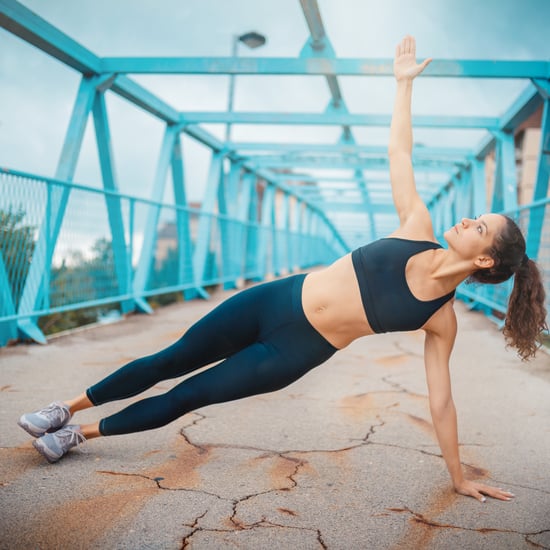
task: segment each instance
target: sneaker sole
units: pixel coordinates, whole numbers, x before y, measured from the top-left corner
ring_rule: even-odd
[[[40,437],[46,433],[43,429],[37,427],[27,421],[25,421],[21,419],[19,419],[17,423],[19,426],[32,436],[37,438]]]
[[[32,442],[33,447],[50,463],[54,463],[58,461],[61,457],[50,453],[50,450],[38,439]]]

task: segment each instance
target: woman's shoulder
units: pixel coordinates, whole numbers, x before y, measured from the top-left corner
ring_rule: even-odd
[[[453,306],[455,298],[451,298],[432,315],[422,328],[424,331],[434,333],[452,342],[453,342],[457,332],[457,323],[456,314]]]
[[[389,238],[396,238],[408,240],[413,241],[421,241],[432,242],[438,244],[440,244],[435,237],[433,231],[429,230],[413,230],[401,227],[386,237]]]

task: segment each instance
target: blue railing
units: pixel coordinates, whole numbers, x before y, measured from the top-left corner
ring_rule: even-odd
[[[343,253],[342,246],[321,223],[300,230],[279,227],[274,219],[269,226],[262,221],[244,222],[219,214],[206,213],[192,208],[157,202],[119,193],[0,168],[0,345],[15,337],[17,324],[25,320],[76,309],[120,303],[123,311],[133,310],[136,303],[145,304],[144,298],[167,293],[185,291],[187,297],[205,293],[205,287],[221,284],[231,286],[242,280],[259,280],[330,262]],[[142,258],[146,223],[153,209],[158,217],[150,258]],[[30,267],[40,253],[51,259],[39,274]],[[55,204],[64,193],[66,204],[63,220],[56,220]],[[197,250],[198,232],[207,233],[206,242]],[[36,299],[28,298],[28,289],[33,286],[40,288]],[[60,225],[57,238],[52,238],[52,226],[59,221]],[[113,218],[113,211],[118,212],[118,218]],[[118,223],[118,233],[112,227]]]
[[[550,197],[502,213],[507,215],[516,221],[526,237],[528,255],[536,261],[542,272],[546,293],[546,308],[549,313],[546,323],[550,325]],[[513,278],[505,282],[497,285],[475,284],[462,283],[457,290],[457,297],[463,300],[473,308],[481,309],[499,325],[503,326],[503,317],[506,312],[508,300],[513,286]]]

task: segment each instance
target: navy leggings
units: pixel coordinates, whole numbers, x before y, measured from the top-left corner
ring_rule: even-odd
[[[186,379],[164,394],[140,400],[117,413],[101,420],[99,428],[102,435],[126,434],[155,428],[165,425],[186,413],[207,405],[229,401],[280,389],[290,384],[333,355],[338,350],[315,330],[305,317],[301,303],[304,274],[254,286],[233,296],[218,306],[195,324],[176,342],[158,353],[132,361],[87,390],[87,396],[94,405],[135,396],[163,380],[184,376],[199,368],[223,360],[216,365]]]

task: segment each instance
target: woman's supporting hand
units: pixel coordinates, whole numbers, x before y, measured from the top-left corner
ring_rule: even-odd
[[[397,47],[394,60],[394,73],[396,80],[412,80],[425,69],[425,67],[432,61],[432,57],[425,60],[420,64],[416,64],[416,43],[414,37],[406,35]]]
[[[455,491],[461,495],[473,497],[484,503],[486,499],[485,495],[499,500],[510,501],[514,496],[512,493],[477,482],[468,480],[464,480],[455,486]]]

